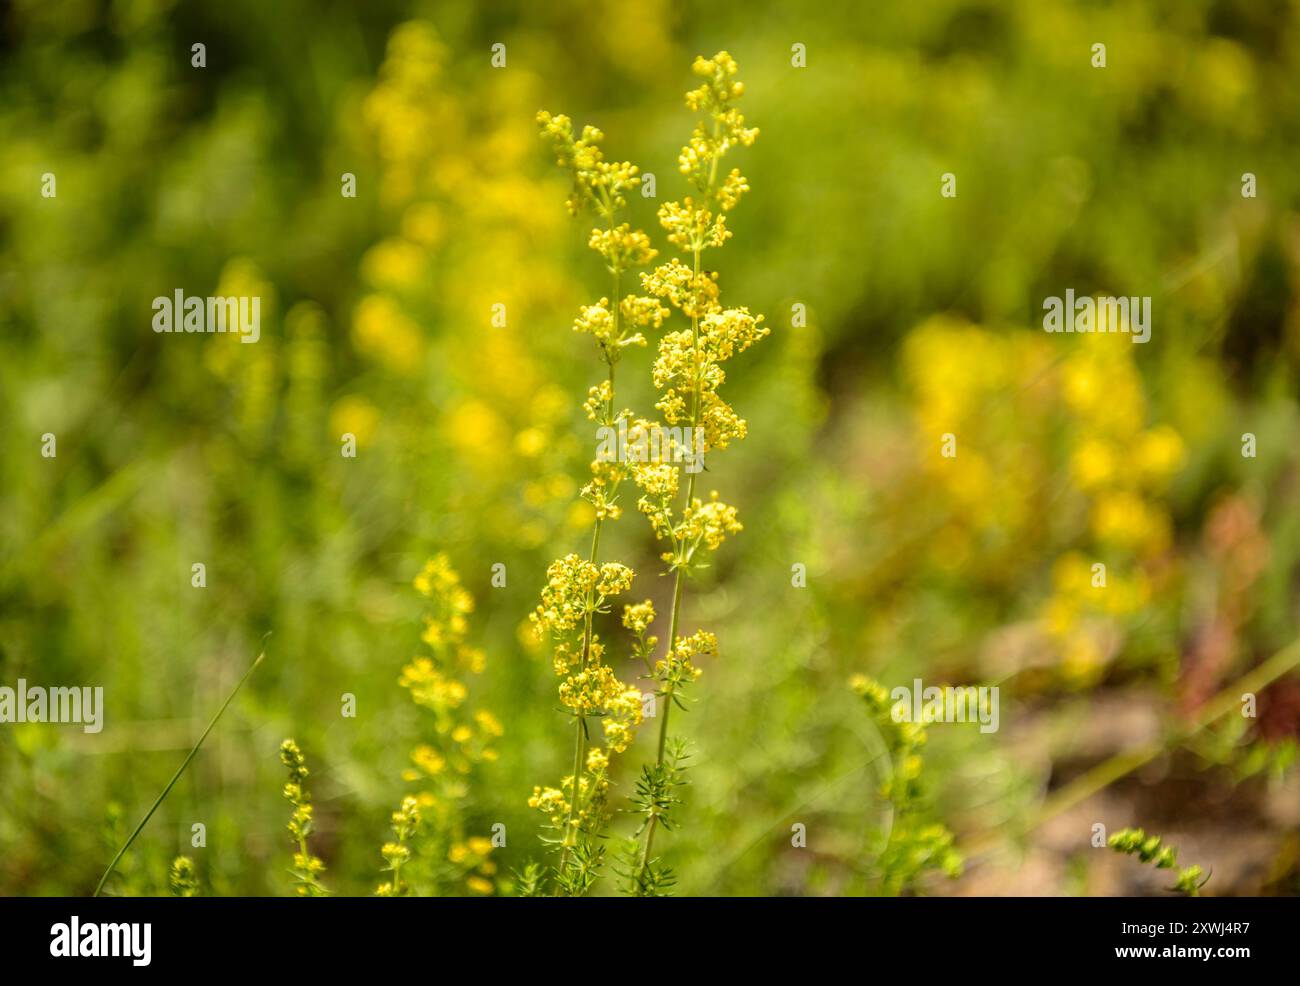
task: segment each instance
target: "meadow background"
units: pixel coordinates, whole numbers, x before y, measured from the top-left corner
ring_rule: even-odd
[[[688,802],[664,848],[687,894],[871,893],[868,854],[881,811],[864,712],[848,678],[1001,685],[1001,730],[932,727],[925,771],[934,811],[974,853],[960,880],[933,879],[927,893],[1163,893],[1164,876],[1089,844],[1091,825],[1144,825],[1214,872],[1208,893],[1300,893],[1300,789],[1292,766],[1300,723],[1300,677],[1284,677],[1260,693],[1258,719],[1231,715],[1030,832],[1023,823],[1050,794],[1107,758],[1169,736],[1238,678],[1300,637],[1300,168],[1300,4],[1292,0],[1152,0],[1119,4],[1032,0],[857,4],[505,3],[12,2],[0,18],[0,683],[103,685],[106,727],[0,725],[0,895],[85,894],[269,633],[267,658],[124,862],[112,893],[162,893],[175,854],[194,856],[205,894],[292,893],[279,741],[294,735],[312,767],[320,854],[336,893],[372,893],[412,749],[428,735],[427,717],[396,682],[420,644],[422,601],[411,585],[427,558],[444,551],[476,600],[469,638],[487,657],[470,690],[505,730],[463,793],[466,834],[507,826],[490,881],[496,893],[540,850],[528,794],[566,772],[572,733],[556,707],[550,660],[525,627],[550,559],[583,547],[591,519],[576,493],[592,451],[580,403],[601,369],[571,319],[606,283],[533,118],[542,107],[603,128],[608,154],[657,174],[660,201],[682,195],[675,159],[694,119],[681,103],[695,55],[726,48],[740,62],[748,119],[763,135],[740,162],[753,187],[717,260],[726,298],[766,314],[774,334],[735,365],[727,386],[751,433],[708,466],[747,524],[688,597],[684,625],[715,629],[722,645],[677,724],[697,753]],[[1041,302],[1066,290],[1154,298],[1151,343],[1043,334]],[[152,333],[150,301],[181,287],[191,294],[260,294],[262,341]],[[609,529],[611,556],[630,561],[650,594],[657,550],[635,515]],[[1085,581],[1095,559],[1111,574],[1103,603]],[[655,202],[635,200],[631,219],[653,232]],[[958,434],[958,458],[939,456],[942,433]],[[358,436],[358,458],[340,457],[341,433]],[[192,822],[207,824],[207,848],[190,848]],[[192,43],[207,44],[207,68],[190,67]],[[57,174],[57,198],[40,197],[42,173]],[[957,175],[957,198],[939,196],[942,173]],[[58,458],[40,457],[44,432],[57,434]],[[357,198],[340,196],[341,173],[357,175]],[[807,45],[807,68],[790,67],[791,44]],[[808,826],[808,848],[790,846],[793,823]],[[357,696],[357,718],[339,715],[343,692]],[[207,565],[207,588],[190,587],[193,563]],[[650,407],[647,372],[629,403]],[[490,67],[495,42],[507,45],[507,68]],[[1107,44],[1107,67],[1091,67],[1093,43]]]

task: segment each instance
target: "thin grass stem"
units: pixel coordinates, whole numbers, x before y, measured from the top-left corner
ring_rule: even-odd
[[[247,680],[265,657],[264,649],[258,656],[241,678],[202,733],[180,766],[110,863],[98,883],[92,896],[99,896],[107,880],[121,859],[131,846],[187,768],[210,733]]]

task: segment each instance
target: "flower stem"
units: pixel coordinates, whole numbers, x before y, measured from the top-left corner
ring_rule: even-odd
[[[580,710],[576,713],[575,746],[569,810],[566,821],[559,870],[563,875],[576,840],[581,814],[581,780],[587,749],[587,733],[584,712]],[[587,594],[580,671],[586,671],[592,639],[593,603],[592,589]],[[612,422],[614,402],[615,359],[607,350],[605,356],[608,369],[609,399],[606,408],[607,424]],[[594,566],[597,561],[604,517],[599,512],[594,522],[593,536],[588,561]],[[618,323],[620,310],[618,297],[621,281],[620,272],[616,269],[613,273],[614,297],[611,304],[614,323],[614,338],[618,339]],[[611,208],[609,215],[610,229],[614,227],[614,213]]]
[[[701,247],[697,242],[693,251],[692,350],[693,354],[692,411],[692,429],[699,428],[700,392],[698,346],[699,294],[698,287]],[[688,557],[682,557],[682,547],[677,545],[677,565],[667,647],[670,655],[676,643]],[[673,695],[670,684],[663,694],[657,746],[656,768],[662,767],[665,755],[669,718],[673,702]],[[645,839],[637,871],[635,886],[640,886],[647,871],[659,814],[652,811],[646,824]],[[698,471],[689,473],[684,508],[689,510],[692,504]]]
[[[575,716],[576,724],[575,750],[569,812],[567,818],[560,864],[560,873],[564,871],[572,848],[576,843],[578,820],[580,816],[580,778],[586,753],[587,736],[584,714],[580,709]],[[590,590],[586,602],[586,612],[584,620],[584,634],[580,670],[585,671],[589,657],[592,631],[592,598]],[[596,516],[588,561],[594,565],[598,556],[604,517]],[[610,368],[611,387],[613,378],[613,367],[611,363]]]

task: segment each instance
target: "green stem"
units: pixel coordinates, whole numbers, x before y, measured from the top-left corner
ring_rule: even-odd
[[[408,839],[414,832],[414,824],[409,821],[409,816],[405,810],[405,799],[399,809],[404,820],[400,826],[395,825],[394,830],[397,837],[399,847],[404,850],[408,848]],[[403,890],[400,874],[404,863],[404,854],[400,852],[394,856],[392,871],[392,878],[393,896],[406,896]]]
[[[698,324],[700,299],[698,291],[701,246],[697,243],[694,248],[693,259],[692,349],[693,353],[692,426],[692,443],[694,439],[694,429],[699,427],[700,391],[698,343]],[[678,553],[668,639],[668,652],[670,655],[676,643],[688,557],[683,556],[683,546],[677,545]],[[670,684],[663,694],[662,706],[657,746],[656,768],[662,767],[665,755],[669,718],[674,698]],[[637,871],[635,886],[640,887],[648,867],[659,814],[652,811],[646,825],[645,839]],[[697,472],[690,472],[684,504],[688,510],[693,501]]]
[[[98,897],[105,883],[122,857],[130,847],[194,758],[202,744],[252,673],[264,659],[264,650],[246,671],[207,726],[178,769],[110,863],[98,883],[92,896]]]
[[[567,817],[560,863],[560,873],[564,872],[572,847],[576,844],[577,822],[580,812],[580,778],[585,758],[587,737],[584,714],[580,712],[575,716],[576,724],[575,749],[569,812]],[[592,628],[591,596],[589,592],[584,620],[584,635],[580,669],[585,671],[589,657]],[[598,554],[604,518],[597,516],[589,556],[589,563],[594,565]],[[612,363],[610,369],[611,383],[613,376]]]
[[[578,821],[580,817],[581,786],[580,781],[586,757],[587,733],[584,714],[580,712],[576,715],[575,744],[570,802],[562,846],[559,872],[563,875],[577,838]],[[585,671],[588,663],[592,635],[593,599],[590,590],[587,597],[580,670]],[[608,368],[609,398],[605,412],[606,424],[612,424],[614,402],[615,358],[607,349],[604,353]],[[621,286],[621,271],[613,270],[614,297],[612,301],[613,337],[617,346],[620,310],[618,294]],[[598,515],[595,521],[589,559],[589,564],[596,565],[604,517]],[[610,230],[614,228],[615,212],[610,208],[609,215]]]

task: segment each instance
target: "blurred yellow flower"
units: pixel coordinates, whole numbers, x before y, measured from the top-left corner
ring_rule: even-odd
[[[1183,440],[1175,430],[1167,426],[1160,426],[1142,434],[1138,442],[1136,452],[1136,464],[1143,478],[1153,484],[1164,482],[1180,468],[1184,461],[1185,451]]]
[[[1094,504],[1091,519],[1093,534],[1100,542],[1149,556],[1160,553],[1168,547],[1171,535],[1169,519],[1166,514],[1135,493],[1123,489],[1102,494]]]
[[[520,432],[515,436],[514,447],[517,453],[527,458],[535,458],[547,451],[549,444],[549,437],[546,431],[538,427],[530,427]]]
[[[403,313],[395,301],[386,295],[373,294],[365,296],[358,305],[353,317],[352,338],[359,352],[379,362],[394,373],[410,376],[418,375],[423,369],[423,339],[419,327]]]
[[[334,438],[349,433],[354,435],[360,448],[369,445],[376,431],[380,418],[380,412],[370,401],[359,395],[348,395],[339,399],[330,410],[330,435]]]
[[[444,220],[442,211],[436,204],[429,202],[419,202],[406,209],[402,217],[402,234],[407,239],[426,248],[436,246],[442,241],[444,233]]]
[[[1110,482],[1115,478],[1117,465],[1114,447],[1109,442],[1093,437],[1088,437],[1076,448],[1071,459],[1071,473],[1076,486],[1085,491],[1092,491]]]
[[[368,281],[377,287],[385,288],[410,289],[421,280],[424,272],[425,255],[422,249],[409,241],[398,238],[389,238],[376,244],[368,250],[362,260],[362,272]]]

